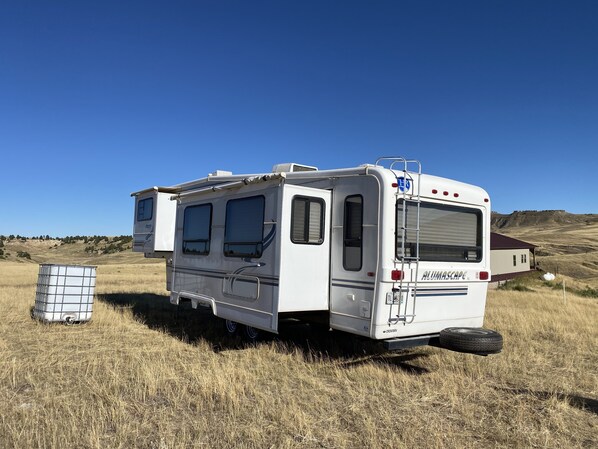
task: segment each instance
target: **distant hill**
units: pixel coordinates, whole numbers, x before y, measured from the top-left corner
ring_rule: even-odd
[[[501,214],[494,212],[492,214],[492,227],[494,231],[503,230],[508,230],[509,228],[526,227],[550,227],[568,225],[579,225],[598,224],[598,214],[575,214],[569,213],[563,210],[551,210],[533,211],[516,211],[510,214]]]
[[[145,262],[149,259],[143,259],[143,254],[132,252],[132,236],[77,236],[60,238],[44,237],[29,238],[12,236],[0,236],[0,262],[41,263],[74,264],[86,264],[135,263]]]

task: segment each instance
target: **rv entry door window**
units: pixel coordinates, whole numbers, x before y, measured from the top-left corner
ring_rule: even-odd
[[[363,210],[363,197],[360,195],[354,195],[346,198],[344,208],[343,253],[343,265],[345,270],[350,271],[357,271],[361,270],[362,264]]]

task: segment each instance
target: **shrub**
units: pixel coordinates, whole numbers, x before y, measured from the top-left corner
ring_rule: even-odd
[[[593,288],[587,285],[584,289],[575,291],[577,294],[583,297],[596,298],[598,298],[598,289]]]
[[[502,284],[497,288],[500,290],[516,291],[525,292],[529,292],[534,290],[528,287],[527,286],[515,281],[507,281],[503,284]]]
[[[110,244],[106,246],[104,250],[104,254],[110,254],[118,252],[122,251],[120,250],[123,250],[116,245],[114,244]]]
[[[17,257],[21,258],[25,258],[26,259],[31,260],[31,257],[29,253],[24,251],[18,251],[17,253]]]

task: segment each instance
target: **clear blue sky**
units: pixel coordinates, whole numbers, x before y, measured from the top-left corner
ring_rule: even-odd
[[[494,210],[504,213],[529,209],[563,209],[577,213],[598,213],[598,1],[295,1],[43,1],[3,1],[0,6],[0,234],[40,235],[131,234],[133,215],[132,191],[155,185],[170,185],[201,177],[218,168],[241,173],[269,171],[274,163],[295,161],[328,169],[374,162],[380,155],[403,155],[421,160],[425,172],[479,185],[490,192]]]

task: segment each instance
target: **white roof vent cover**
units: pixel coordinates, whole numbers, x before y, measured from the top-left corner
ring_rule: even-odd
[[[273,165],[272,172],[276,173],[287,172],[296,172],[317,171],[319,168],[312,166],[304,165],[296,163],[282,163],[280,164]]]

